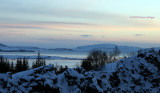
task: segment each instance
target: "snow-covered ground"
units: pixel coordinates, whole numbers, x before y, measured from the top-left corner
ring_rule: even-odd
[[[113,72],[115,69],[118,62],[114,62],[112,63],[106,64],[105,69],[106,72]]]
[[[0,92],[4,93],[9,92],[16,92],[20,93],[25,92],[23,93],[34,92],[45,92],[49,93],[54,91],[56,93],[108,93],[106,92],[113,93],[124,93],[136,93],[134,92],[141,93],[159,93],[160,91],[160,53],[158,50],[157,52],[151,49],[149,50],[145,50],[141,51],[140,50],[138,55],[120,60],[114,63],[107,64],[103,70],[97,71],[86,71],[82,68],[70,68],[60,74],[55,74],[54,68],[52,65],[44,66],[26,71],[21,72],[14,74],[8,73],[4,74],[0,74]]]

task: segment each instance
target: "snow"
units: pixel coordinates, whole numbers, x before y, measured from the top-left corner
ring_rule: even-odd
[[[91,51],[96,49],[97,50],[102,50],[107,52],[111,52],[117,45],[113,44],[96,44],[92,45],[80,46],[76,48],[69,49],[65,48],[61,48],[49,49],[34,47],[17,46],[11,46],[3,45],[4,44],[0,45],[0,50],[8,52],[36,52],[40,50],[40,51],[47,52],[45,51],[50,52],[60,52],[58,53],[62,52],[69,53],[75,53],[73,52],[77,53],[81,52],[79,53],[87,53]],[[131,46],[118,46],[118,47],[122,53],[126,53],[135,52],[139,50],[140,49],[142,48]]]
[[[115,47],[116,46],[118,45],[112,44],[94,44],[96,45],[92,45],[80,46],[74,49],[74,50],[79,51],[88,52],[94,50],[100,50],[108,52],[111,52]],[[140,49],[142,48],[131,46],[118,46],[119,49],[120,49],[121,53],[126,53],[135,52],[139,50]]]
[[[114,72],[114,71],[116,68],[118,62],[114,62],[112,63],[106,64],[105,69],[106,72]]]
[[[13,92],[13,91],[21,93],[22,92],[26,93],[31,92],[40,92],[44,91],[47,92],[51,92],[56,91],[62,93],[91,93],[96,92],[94,93],[119,92],[119,93],[126,92],[131,93],[136,92],[159,93],[160,91],[160,75],[159,71],[160,65],[160,55],[159,51],[154,51],[147,49],[149,50],[144,50],[140,52],[139,53],[138,55],[131,57],[122,59],[116,62],[108,64],[106,64],[105,69],[97,71],[86,71],[82,68],[70,68],[65,71],[62,73],[57,75],[55,73],[53,65],[44,66],[26,71],[21,72],[14,74],[8,73],[4,74],[0,74],[0,92]]]

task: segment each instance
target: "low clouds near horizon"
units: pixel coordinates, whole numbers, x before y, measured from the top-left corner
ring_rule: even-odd
[[[143,36],[145,34],[135,34],[135,36]]]
[[[81,35],[79,36],[86,37],[92,37],[92,35]]]

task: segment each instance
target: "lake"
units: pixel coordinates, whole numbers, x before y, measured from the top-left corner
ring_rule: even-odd
[[[81,64],[81,60],[71,60],[57,59],[59,60],[55,59],[56,60],[52,59],[46,59],[46,65],[53,64],[58,65],[67,66],[71,68],[76,67],[77,63],[79,65]],[[76,58],[82,59],[84,58],[88,55],[84,53],[59,53],[45,52],[41,52],[41,56],[54,56],[61,57]],[[7,56],[16,56],[14,55],[22,57],[29,56],[37,56],[37,52],[0,52],[0,55]],[[29,66],[32,66],[32,62],[36,60],[37,59],[29,59]],[[11,61],[9,62],[13,61],[15,64],[16,60],[16,59],[7,58]]]

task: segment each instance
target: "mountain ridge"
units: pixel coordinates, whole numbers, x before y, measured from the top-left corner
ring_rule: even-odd
[[[108,52],[110,52],[116,47],[114,46],[118,46],[119,50],[120,48],[121,53],[127,53],[136,52],[140,49],[145,49],[143,48],[142,48],[134,46],[119,46],[115,44],[107,43],[99,44],[95,44],[89,45],[79,46],[75,48],[70,49],[68,48],[57,48],[49,49],[36,47],[18,46],[8,46],[1,43],[0,44],[0,51],[5,52],[32,52],[41,51],[56,52],[82,52],[87,53],[93,50],[100,50]],[[159,49],[159,47],[155,48],[158,49]]]

